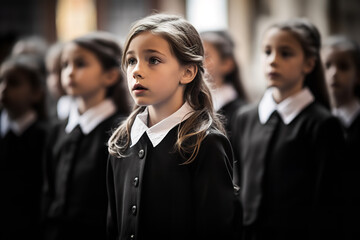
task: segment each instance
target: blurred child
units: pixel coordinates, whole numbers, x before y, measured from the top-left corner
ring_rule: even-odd
[[[75,100],[70,96],[66,95],[65,91],[61,84],[61,54],[64,43],[60,42],[55,42],[57,43],[52,44],[47,51],[45,59],[45,64],[47,72],[46,81],[48,93],[48,106],[49,112],[52,118],[56,120],[57,119],[67,119],[71,105]]]
[[[302,239],[326,239],[332,236],[336,236],[336,218],[335,220],[337,188],[335,189],[337,168],[341,167],[341,157],[344,141],[339,121],[331,115],[327,91],[320,56],[321,39],[317,28],[310,22],[305,19],[294,19],[273,25],[266,30],[262,43],[262,53],[263,71],[265,75],[268,88],[259,103],[242,110],[236,116],[233,128],[232,141],[236,162],[234,169],[238,175],[244,212],[244,239]]]
[[[42,182],[42,171],[41,162],[46,135],[45,87],[44,80],[42,79],[38,69],[32,67],[33,57],[20,54],[7,59],[2,63],[0,71],[0,160],[0,188],[2,192],[0,199],[0,217],[2,225],[0,229],[0,238],[5,240],[10,239],[12,240],[30,238],[35,239],[40,239],[40,198]]]
[[[322,52],[324,67],[332,104],[332,113],[341,120],[343,126],[346,142],[346,152],[349,160],[345,163],[346,168],[343,175],[342,188],[343,192],[340,195],[344,198],[343,207],[343,227],[344,239],[360,239],[360,231],[358,227],[360,223],[359,219],[360,211],[360,192],[356,190],[360,183],[360,166],[359,157],[360,135],[360,49],[358,44],[345,36],[338,35],[329,37],[325,43]]]
[[[229,135],[231,131],[231,123],[234,112],[242,106],[247,103],[247,97],[241,80],[239,67],[234,54],[234,43],[229,33],[226,30],[220,31],[206,31],[201,33],[201,37],[204,45],[205,53],[205,68],[211,76],[208,79],[213,88],[212,93],[215,110],[225,116],[225,127]]]
[[[72,105],[68,118],[58,123],[51,131],[46,150],[45,163],[45,179],[43,208],[44,212],[44,236],[46,240],[57,239],[64,239],[68,240],[77,239],[97,240],[106,239],[106,222],[107,204],[106,181],[106,166],[108,154],[106,144],[112,129],[121,118],[127,116],[130,107],[120,68],[122,52],[117,40],[109,33],[103,32],[93,32],[70,41],[64,45],[61,56],[61,78],[62,86],[67,94],[75,98],[76,104]]]
[[[180,17],[163,14],[154,14],[135,22],[129,33],[124,47],[123,66],[127,74],[128,88],[137,106],[127,120],[114,132],[109,141],[110,158],[107,177],[109,204],[108,230],[110,239],[233,239],[235,235],[235,220],[239,220],[237,215],[239,209],[235,198],[232,180],[232,150],[222,125],[213,109],[210,92],[205,83],[203,63],[204,51],[200,36],[192,25]]]

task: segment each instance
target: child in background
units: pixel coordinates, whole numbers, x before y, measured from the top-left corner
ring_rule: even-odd
[[[360,214],[360,192],[356,190],[360,183],[360,166],[359,157],[360,135],[360,49],[358,44],[345,36],[338,35],[329,37],[325,43],[322,51],[325,73],[332,104],[332,113],[341,120],[343,126],[346,142],[346,151],[349,161],[345,164],[346,168],[343,174],[342,188],[343,192],[339,195],[343,197],[343,227],[344,239],[360,239],[360,231],[358,227],[360,223],[358,217]]]
[[[232,141],[236,162],[234,170],[239,177],[238,181],[241,189],[241,200],[244,212],[244,239],[300,239],[326,239],[330,236],[336,236],[336,206],[337,188],[335,188],[337,171],[340,167],[344,141],[340,123],[331,113],[320,56],[321,39],[318,30],[312,23],[305,19],[295,19],[273,25],[265,33],[262,43],[262,55],[263,69],[266,79],[268,88],[259,103],[242,109],[236,116],[233,127]]]
[[[45,158],[45,178],[43,206],[44,216],[44,236],[46,240],[59,239],[69,240],[76,239],[98,240],[106,239],[106,222],[107,204],[106,181],[106,166],[108,153],[106,144],[112,129],[118,121],[129,113],[129,103],[120,68],[122,52],[117,40],[110,33],[102,32],[93,32],[75,39],[65,44],[62,51],[61,58],[62,67],[61,72],[61,83],[66,93],[74,98],[76,102],[70,110],[68,118],[56,124],[51,131],[47,144]]]
[[[205,31],[200,34],[204,45],[205,53],[205,60],[204,65],[210,76],[208,79],[212,88],[213,86],[212,93],[213,101],[215,110],[225,117],[225,127],[230,137],[231,123],[234,112],[242,106],[247,103],[247,97],[241,80],[239,67],[234,54],[234,43],[229,33],[223,29],[218,31]]]
[[[60,42],[56,42],[50,46],[46,53],[45,62],[47,73],[46,81],[48,93],[48,107],[50,116],[55,120],[61,119],[65,119],[68,117],[70,106],[74,103],[74,99],[70,96],[66,94],[61,84],[61,54],[64,43]]]
[[[204,50],[199,34],[192,25],[180,17],[163,14],[154,14],[135,22],[129,33],[124,47],[123,66],[126,71],[129,90],[137,106],[129,117],[113,134],[109,140],[109,149],[110,155],[107,180],[109,204],[108,231],[110,239],[232,239],[236,236],[235,231],[240,207],[235,198],[232,180],[232,165],[233,159],[232,150],[222,125],[213,109],[210,92],[204,80],[204,70],[203,66]]]
[[[32,66],[35,57],[20,54],[20,55],[9,57],[2,63],[0,71],[0,174],[0,188],[2,192],[0,199],[0,217],[2,225],[0,229],[0,238],[6,240],[27,239],[25,238],[40,239],[40,201],[42,181],[42,157],[47,130],[46,120],[45,97],[45,87],[44,80],[41,76],[38,69]]]

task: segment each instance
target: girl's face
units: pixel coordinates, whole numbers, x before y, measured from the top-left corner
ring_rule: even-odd
[[[11,118],[15,119],[21,116],[32,108],[32,104],[36,101],[36,97],[40,94],[31,86],[30,81],[24,72],[13,69],[1,76],[0,85],[0,101],[3,106],[8,111]]]
[[[204,48],[205,52],[205,57],[204,66],[207,70],[211,76],[210,81],[217,86],[221,86],[225,80],[225,76],[232,70],[231,60],[230,58],[222,59],[222,58],[217,50],[214,45],[209,42],[205,41],[203,41]]]
[[[90,51],[74,43],[69,43],[64,47],[61,59],[62,64],[61,79],[62,86],[66,92],[69,95],[83,99],[86,101],[91,101],[100,102],[106,97],[106,89],[108,85],[107,80],[107,75],[97,57]]]
[[[136,104],[143,106],[150,105],[154,109],[163,110],[166,112],[173,112],[183,104],[184,100],[184,92],[185,86],[182,82],[186,71],[186,67],[181,66],[177,59],[173,54],[168,43],[163,37],[147,32],[143,32],[132,39],[125,54],[126,69],[129,91]]]
[[[336,48],[329,47],[324,49],[322,53],[327,84],[332,99],[337,105],[341,105],[348,102],[354,98],[355,98],[354,88],[357,83],[358,79],[357,71],[353,59],[351,55],[348,51],[344,51]]]
[[[304,54],[303,50],[298,40],[289,32],[275,28],[271,28],[267,32],[263,41],[262,48],[262,55],[263,69],[267,82],[268,87],[275,87],[283,94],[291,94],[301,90],[305,75],[311,71],[313,66],[310,61],[306,60]]]

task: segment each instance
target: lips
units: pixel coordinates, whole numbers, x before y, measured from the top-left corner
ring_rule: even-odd
[[[268,75],[269,78],[276,78],[280,77],[280,74],[276,72],[269,72]]]
[[[147,90],[147,88],[146,88],[140,84],[135,84],[132,89],[134,91],[138,91]]]

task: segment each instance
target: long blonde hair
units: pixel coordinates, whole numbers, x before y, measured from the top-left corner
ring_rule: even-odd
[[[205,139],[208,129],[215,129],[219,130],[223,133],[225,133],[223,125],[214,111],[209,89],[204,79],[204,69],[203,65],[204,51],[200,36],[196,29],[187,21],[181,17],[175,15],[161,14],[153,14],[137,21],[133,25],[129,33],[124,46],[124,53],[126,53],[130,43],[134,37],[144,32],[148,32],[163,37],[169,44],[171,50],[178,60],[181,65],[196,65],[198,71],[193,81],[186,85],[184,93],[184,98],[194,110],[190,117],[179,126],[177,140],[174,147],[185,160],[184,164],[191,163],[197,156],[201,143]],[[130,136],[131,128],[135,119],[136,115],[145,110],[145,106],[136,106],[130,115],[113,133],[108,142],[109,153],[114,156],[119,157],[123,157],[131,142]],[[126,68],[125,54],[123,54],[122,68]],[[192,141],[193,137],[197,140]]]

